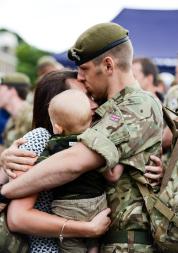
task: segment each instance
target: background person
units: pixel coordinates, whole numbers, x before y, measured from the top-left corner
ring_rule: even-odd
[[[32,115],[32,107],[26,100],[27,95],[31,84],[29,78],[25,74],[16,72],[15,73],[7,74],[1,79],[0,90],[0,108],[2,108],[6,110],[10,115],[11,116],[8,121],[4,130],[3,135],[4,145],[6,148],[10,146],[14,140],[18,139],[31,129]]]
[[[57,60],[53,57],[49,55],[45,55],[40,58],[39,59],[37,63],[37,74],[38,78],[52,71],[58,70],[62,70],[64,67],[61,63],[57,62]]]
[[[150,92],[155,95],[159,98],[162,103],[164,99],[164,97],[162,91],[161,93],[159,87],[158,76],[159,72],[157,66],[148,58],[135,58],[133,61],[133,72],[135,77],[139,83],[141,87],[145,90]]]
[[[9,117],[9,113],[5,110],[1,108],[0,111],[0,154],[3,150],[3,146],[4,142],[3,141],[3,137],[2,135],[7,122]]]

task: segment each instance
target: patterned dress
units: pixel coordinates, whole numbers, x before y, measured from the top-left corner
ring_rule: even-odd
[[[24,135],[24,138],[29,142],[27,142],[19,147],[22,149],[29,150],[33,151],[39,156],[43,150],[47,143],[50,137],[49,133],[46,129],[42,128],[38,128],[31,131]],[[59,253],[57,241],[55,238],[46,238],[34,236],[29,236],[30,246],[30,253]],[[37,209],[44,212],[51,213],[51,203],[53,199],[52,192],[50,191],[45,191],[40,193],[36,204],[35,207]]]

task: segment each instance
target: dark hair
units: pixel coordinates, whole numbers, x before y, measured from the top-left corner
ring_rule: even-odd
[[[51,99],[56,95],[70,88],[69,84],[67,84],[66,80],[70,78],[76,78],[77,76],[77,72],[75,71],[70,70],[66,69],[66,70],[53,71],[47,74],[41,78],[37,81],[37,87],[36,85],[34,100],[33,113],[32,128],[43,127],[47,129],[51,134],[52,132],[52,127],[48,113],[48,106]]]
[[[30,90],[29,85],[25,84],[7,84],[9,85],[5,84],[1,84],[4,85],[6,85],[9,89],[14,88],[16,91],[19,97],[23,100],[25,100],[28,94],[29,90]]]
[[[156,87],[157,85],[157,81],[159,72],[157,66],[148,58],[135,58],[133,61],[133,63],[140,63],[142,67],[142,71],[144,75],[145,76],[152,75],[153,77],[153,83]]]

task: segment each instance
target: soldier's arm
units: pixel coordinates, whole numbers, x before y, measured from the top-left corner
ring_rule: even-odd
[[[94,151],[91,150],[81,143],[77,143],[76,145],[66,150],[57,153],[45,160],[36,165],[32,169],[28,171],[24,174],[12,181],[3,186],[1,190],[1,193],[9,198],[17,198],[27,196],[34,193],[39,192],[43,190],[53,188],[61,185],[73,180],[83,173],[85,172],[105,165],[105,161],[103,157]]]

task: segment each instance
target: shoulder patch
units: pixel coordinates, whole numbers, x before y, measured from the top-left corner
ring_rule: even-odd
[[[117,122],[120,120],[120,116],[113,114],[111,114],[110,119],[111,120]]]

